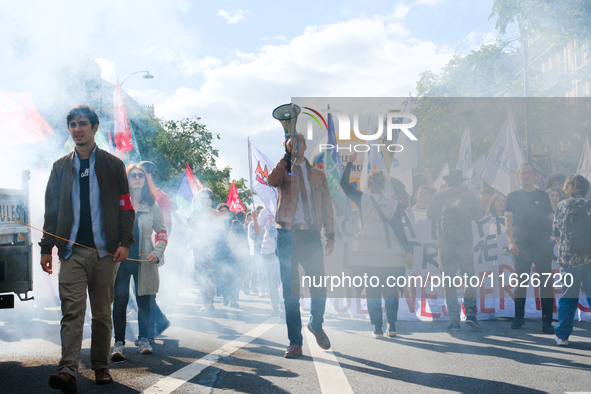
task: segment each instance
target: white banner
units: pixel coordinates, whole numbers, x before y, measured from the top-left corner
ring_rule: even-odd
[[[509,284],[515,280],[513,259],[509,253],[503,217],[489,217],[472,222],[475,272],[475,277],[479,278],[482,285],[478,290],[477,299],[478,319],[483,320],[493,319],[497,317],[514,317],[514,288]],[[433,277],[441,277],[437,261],[437,243],[435,229],[431,220],[427,219],[425,210],[408,208],[404,212],[405,230],[414,255],[415,263],[413,269],[406,271],[406,277],[421,277],[424,284],[420,287],[406,286],[400,299],[398,320],[421,320],[425,321],[448,320],[445,304],[444,292],[441,286],[436,286],[437,280],[433,281]],[[355,290],[346,289],[347,298],[332,299],[327,305],[327,311],[343,315],[362,318],[367,315],[365,296],[357,297]],[[525,318],[541,318],[541,306],[539,290],[530,285],[527,294],[525,313]],[[581,295],[576,320],[591,321],[591,313],[585,297]],[[552,266],[552,275],[550,279],[555,286],[554,292],[556,301],[562,293],[559,278],[559,267],[554,259]],[[335,249],[335,258],[343,258],[348,251],[342,249],[345,244],[351,245],[353,238],[341,234]],[[462,297],[462,290],[458,288],[458,297]],[[557,245],[554,244],[554,254],[557,255]]]

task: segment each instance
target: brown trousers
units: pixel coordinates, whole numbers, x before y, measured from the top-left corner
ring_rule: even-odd
[[[83,336],[83,329],[86,309],[87,291],[89,296],[92,316],[91,335],[91,365],[93,370],[109,367],[109,359],[112,331],[111,306],[114,298],[114,283],[119,263],[114,262],[112,256],[99,257],[98,253],[82,247],[74,246],[72,255],[67,259],[60,259],[58,279],[62,313],[61,330],[62,355],[59,365],[59,371],[70,373],[73,377],[77,375]]]

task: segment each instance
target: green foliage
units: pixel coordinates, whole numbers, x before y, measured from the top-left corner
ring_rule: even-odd
[[[215,165],[219,154],[218,150],[213,148],[213,142],[220,139],[219,134],[209,131],[204,124],[199,123],[200,117],[187,118],[176,121],[171,120],[167,121],[158,119],[154,120],[147,116],[135,118],[131,123],[138,137],[142,159],[154,162],[159,169],[162,187],[170,194],[174,193],[179,182],[186,169],[186,163],[188,163],[196,177],[207,187],[211,189],[214,195],[214,206],[221,202],[226,202],[231,182],[230,176],[231,168],[227,167],[220,169]],[[235,182],[244,205],[252,201],[244,178]]]
[[[563,43],[575,39],[585,41],[591,40],[591,24],[589,18],[591,14],[591,0],[494,0],[492,12],[488,19],[497,18],[496,29],[503,35],[507,33],[507,28],[510,24],[515,22],[519,24],[521,38],[533,35],[542,38],[551,38],[554,43]]]

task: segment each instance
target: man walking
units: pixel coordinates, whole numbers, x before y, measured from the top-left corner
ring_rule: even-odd
[[[453,278],[459,269],[459,275],[470,277],[475,275],[473,250],[472,245],[472,236],[471,221],[480,219],[481,207],[473,192],[461,184],[465,179],[460,170],[451,170],[449,175],[442,177],[446,182],[445,190],[435,193],[427,213],[429,219],[437,221],[437,229],[439,268],[445,275]],[[444,290],[450,323],[448,330],[460,330],[460,307],[458,303],[457,291],[450,281],[444,281]],[[477,311],[476,306],[476,288],[465,284],[464,293],[464,304],[467,324],[474,330],[482,329],[476,318]]]
[[[91,363],[97,384],[107,384],[113,382],[109,370],[109,354],[112,331],[111,308],[114,295],[114,281],[119,263],[127,258],[130,247],[133,243],[134,211],[131,203],[125,167],[121,160],[97,147],[95,143],[95,135],[98,130],[99,120],[95,110],[85,105],[79,105],[72,108],[66,116],[68,130],[76,146],[74,151],[54,163],[46,189],[45,206],[44,234],[39,243],[41,247],[41,264],[44,272],[53,273],[52,248],[57,245],[59,260],[58,282],[62,313],[61,330],[62,355],[59,365],[59,374],[50,375],[49,386],[67,392],[77,392],[76,379],[83,335],[87,290],[89,296],[92,316]]]
[[[307,276],[323,277],[325,273],[324,264],[324,256],[332,253],[334,246],[334,220],[330,193],[325,175],[322,170],[312,167],[304,156],[306,149],[306,141],[303,134],[297,133],[297,141],[289,140],[286,145],[286,153],[268,176],[268,185],[278,188],[278,201],[276,217],[278,254],[280,265],[280,274],[283,285],[283,295],[285,302],[286,321],[290,345],[284,355],[287,359],[301,356],[303,339],[301,331],[302,325],[300,312],[299,295],[300,284],[298,266],[302,266]],[[310,321],[306,327],[314,335],[319,346],[324,349],[329,349],[331,345],[328,337],[322,328],[327,293],[325,287],[311,287],[310,291],[311,295]],[[296,158],[294,168],[288,168],[291,164],[291,153],[297,142],[300,146]],[[320,232],[324,226],[326,241],[324,253],[322,246]],[[295,176],[288,175],[287,169],[295,171]]]
[[[530,275],[532,263],[536,266],[536,271],[540,276],[552,274],[553,245],[551,241],[553,216],[553,211],[548,194],[534,187],[535,169],[531,163],[525,162],[518,167],[518,176],[522,187],[508,194],[506,202],[506,231],[509,243],[509,251],[513,256],[516,274],[518,278],[522,278],[522,274]],[[542,286],[541,293],[542,320],[543,326],[542,331],[547,334],[555,334],[552,323],[554,303],[552,283],[547,286]],[[511,328],[518,329],[522,327],[524,323],[525,308],[527,287],[517,286],[515,290],[515,318]]]

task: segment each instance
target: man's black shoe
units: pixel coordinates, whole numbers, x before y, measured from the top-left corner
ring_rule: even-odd
[[[524,324],[524,320],[520,318],[515,318],[511,326],[511,329],[521,329]]]
[[[458,322],[452,322],[447,328],[448,330],[453,331],[459,331],[461,330],[460,323]]]
[[[482,328],[480,324],[478,322],[475,316],[467,316],[466,319],[466,324],[470,326],[473,330],[478,331],[482,330]]]
[[[549,324],[544,324],[542,330],[544,334],[555,334],[555,330],[553,326],[552,326],[550,322]]]

